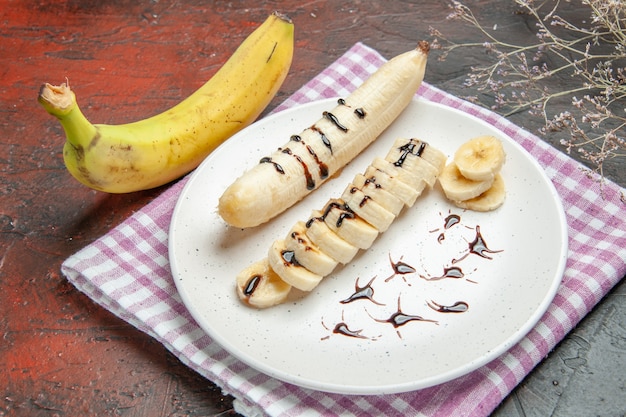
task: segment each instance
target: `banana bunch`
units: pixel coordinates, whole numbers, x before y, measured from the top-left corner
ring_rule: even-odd
[[[254,263],[240,272],[236,277],[236,287],[239,298],[248,305],[258,308],[266,308],[286,301],[292,287],[307,292],[313,290],[325,276],[329,275],[337,265],[349,263],[359,251],[368,249],[379,235],[388,229],[391,224],[400,214],[403,208],[412,206],[425,189],[433,186],[445,165],[448,156],[425,142],[415,139],[397,139],[385,158],[376,158],[362,174],[355,175],[354,179],[343,191],[340,198],[330,198],[321,210],[313,210],[308,220],[296,222],[285,237],[275,240],[269,249],[267,258]]]
[[[291,136],[288,142],[245,173],[227,188],[219,200],[218,213],[229,225],[241,228],[252,227],[266,222],[293,205],[334,175],[373,141],[389,126],[406,107],[422,83],[426,66],[429,49],[428,42],[420,42],[414,50],[396,56],[383,65],[350,95],[344,99],[340,99],[334,108],[323,113],[320,119],[299,134]]]
[[[93,124],[87,120],[77,105],[74,93],[66,83],[56,86],[44,83],[39,94],[39,101],[49,113],[59,119],[65,131],[64,160],[68,170],[80,182],[97,190],[113,193],[124,193],[153,188],[167,183],[193,170],[210,152],[235,133],[253,122],[271,101],[284,81],[291,64],[294,45],[294,28],[290,18],[274,12],[255,30],[248,36],[218,72],[200,88],[180,103],[158,115],[128,124],[116,125]]]
[[[454,154],[453,159],[443,170],[438,180],[446,197],[458,207],[482,212],[494,210],[502,205],[506,196],[505,184],[500,172],[506,157],[502,144],[497,138],[490,136],[479,136],[468,141],[461,145]]]

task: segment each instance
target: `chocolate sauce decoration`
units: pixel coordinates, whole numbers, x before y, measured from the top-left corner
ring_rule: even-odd
[[[463,313],[469,310],[469,304],[463,301],[459,301],[449,306],[439,304],[432,300],[429,302],[427,302],[427,305],[434,310],[438,312],[445,313]]]
[[[416,269],[410,265],[402,261],[402,256],[399,261],[394,263],[389,253],[389,260],[391,265],[394,272],[392,275],[385,279],[385,282],[388,282],[396,276],[399,275],[404,275],[416,272]]]
[[[502,252],[502,250],[493,250],[489,249],[486,242],[480,232],[480,227],[478,224],[475,229],[476,235],[473,241],[469,243],[469,249],[467,253],[458,259],[453,259],[451,263],[457,263],[461,261],[470,255],[475,254],[481,257],[488,259],[494,259],[487,254],[490,254]]]
[[[333,113],[324,110],[323,115],[324,117],[332,122],[337,128],[343,132],[348,132],[348,128],[342,124],[339,120]]]
[[[315,181],[312,176],[307,165],[301,157],[293,152],[290,148],[280,149],[282,153],[289,155],[295,158],[299,162],[303,169],[306,181],[306,186],[308,190],[313,190],[316,185]]]
[[[282,166],[271,159],[271,157],[264,157],[260,159],[259,163],[261,164],[265,163],[269,163],[273,165],[277,172],[284,175],[286,173],[285,172]]]
[[[462,279],[465,275],[460,267],[452,266],[453,267],[444,268],[443,274],[440,276],[428,276],[420,275],[420,278],[424,279],[428,281],[436,281],[444,279]]]
[[[255,274],[248,280],[243,290],[243,294],[248,297],[250,297],[254,292],[258,286],[261,280],[262,276],[258,274]]]
[[[316,132],[320,135],[320,139],[321,139],[324,145],[329,150],[332,155],[333,153],[332,145],[330,141],[323,131],[316,126],[317,125],[313,125],[308,129],[310,129]]]
[[[454,214],[450,214],[445,218],[444,223],[444,232],[440,233],[440,234],[437,239],[437,240],[440,244],[444,239],[445,241],[445,230],[449,229],[455,225],[460,223],[461,219],[462,218],[458,215]]]
[[[329,172],[328,167],[319,157],[313,148],[302,140],[301,136],[297,135],[292,135],[289,140],[303,145],[311,157],[314,159],[318,166],[319,176],[321,179],[325,179],[329,176]]]
[[[386,319],[379,319],[372,317],[375,321],[382,323],[388,323],[392,325],[396,330],[403,326],[411,322],[428,322],[433,323],[438,325],[438,321],[430,319],[427,319],[421,316],[417,315],[410,315],[403,312],[401,308],[401,301],[398,296],[397,311],[395,312]],[[398,329],[397,331],[397,335],[401,338],[403,338]]]
[[[347,304],[359,300],[366,299],[378,305],[385,305],[374,300],[374,290],[372,284],[376,277],[373,277],[364,287],[360,287],[358,277],[355,283],[355,292],[347,298],[339,302],[343,304]]]
[[[360,334],[362,333],[363,329],[357,330],[351,330],[346,323],[342,322],[338,323],[337,323],[333,330],[333,333],[356,338],[367,339],[367,337]]]

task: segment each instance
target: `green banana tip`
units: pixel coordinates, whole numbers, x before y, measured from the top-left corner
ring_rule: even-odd
[[[47,83],[42,84],[39,91],[38,100],[48,112],[54,115],[57,115],[65,113],[72,109],[75,104],[75,97],[73,92],[70,88],[68,82],[58,85],[54,85]]]

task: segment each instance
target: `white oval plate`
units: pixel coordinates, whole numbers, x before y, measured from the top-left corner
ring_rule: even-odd
[[[178,201],[172,219],[169,240],[169,254],[174,279],[182,300],[202,329],[228,352],[257,370],[284,381],[315,390],[347,394],[380,394],[410,391],[442,383],[468,373],[496,358],[525,336],[543,315],[555,294],[563,274],[567,252],[567,229],[563,208],[554,187],[534,158],[497,128],[457,110],[416,98],[384,134],[334,178],[270,223],[245,231],[227,226],[217,213],[218,199],[227,186],[248,169],[320,117],[322,111],[334,108],[335,98],[304,105],[272,115],[241,131],[212,153],[191,176]],[[502,139],[507,156],[502,172],[507,188],[507,200],[501,208],[489,213],[464,211],[447,202],[437,187],[423,194],[412,208],[404,210],[386,233],[380,235],[369,250],[360,252],[350,264],[337,269],[309,294],[272,308],[261,311],[244,306],[236,296],[234,278],[239,271],[254,261],[264,258],[273,240],[284,236],[297,220],[307,220],[312,209],[321,209],[329,198],[338,197],[356,173],[363,172],[376,155],[384,157],[397,137],[418,137],[451,155],[461,143],[479,134],[492,134]],[[373,277],[374,302],[364,299],[345,304],[340,302],[355,292],[355,284],[365,288]],[[490,251],[488,259],[473,253],[453,264],[466,253],[479,232]],[[441,313],[428,305],[431,301],[448,307],[458,302],[467,303],[467,312]],[[408,316],[421,318],[396,327],[387,321],[399,311]],[[392,264],[400,261],[416,270],[412,273],[393,276]],[[449,267],[460,267],[463,277],[437,279]],[[339,322],[361,337],[353,337],[332,331]],[[458,215],[461,221],[447,230],[444,225],[449,215]]]

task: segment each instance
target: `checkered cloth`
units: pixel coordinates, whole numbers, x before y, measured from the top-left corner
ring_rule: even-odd
[[[141,210],[104,236],[69,258],[62,264],[62,272],[76,287],[102,306],[160,342],[184,363],[235,397],[236,411],[247,416],[358,415],[482,416],[489,415],[514,388],[548,353],[602,298],[626,274],[626,204],[622,201],[624,190],[608,181],[601,188],[597,180],[590,179],[579,164],[533,135],[494,113],[459,99],[424,83],[417,93],[426,99],[459,109],[487,121],[518,142],[539,161],[561,196],[567,217],[569,240],[569,256],[562,283],[554,300],[538,324],[518,344],[490,363],[464,376],[443,384],[422,390],[392,395],[368,396],[327,394],[284,383],[258,372],[233,357],[201,330],[185,308],[173,282],[168,260],[168,231],[174,206],[187,178],[182,179]],[[358,43],[275,110],[279,111],[303,103],[328,97],[346,96],[385,61],[376,51]]]

